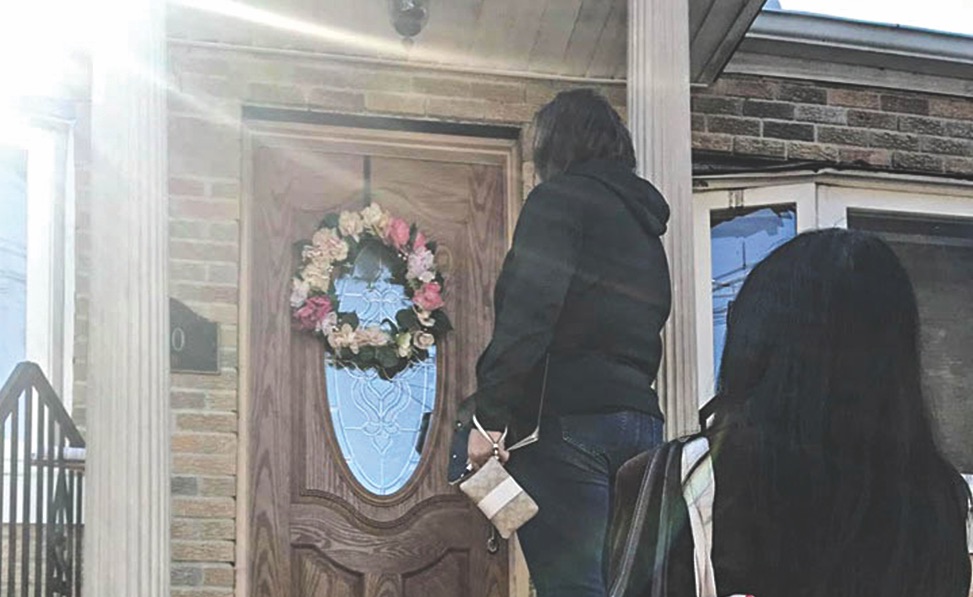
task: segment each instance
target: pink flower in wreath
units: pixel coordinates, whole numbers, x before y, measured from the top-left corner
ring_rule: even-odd
[[[432,270],[434,265],[434,255],[426,248],[417,250],[408,256],[407,263],[407,267],[406,280],[419,280],[425,283],[432,282],[434,277]]]
[[[320,323],[328,317],[332,310],[332,305],[330,299],[326,296],[319,296],[309,297],[300,308],[295,311],[294,317],[298,321],[300,329],[306,331],[311,331],[317,329]]]
[[[431,312],[444,307],[444,301],[441,295],[442,290],[439,283],[434,282],[425,284],[417,290],[413,297],[413,302],[418,306],[425,311]]]
[[[410,235],[410,228],[407,222],[400,218],[392,218],[389,223],[386,233],[386,238],[397,250],[403,250],[408,243]]]

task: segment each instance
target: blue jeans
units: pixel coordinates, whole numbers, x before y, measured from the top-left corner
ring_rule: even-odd
[[[605,576],[606,540],[611,513],[615,475],[623,464],[638,454],[659,445],[663,440],[663,422],[650,415],[630,410],[605,414],[577,415],[546,418],[542,422],[539,442],[512,453],[507,469],[539,505],[539,513],[519,530],[518,535],[538,597],[606,597],[608,589]]]

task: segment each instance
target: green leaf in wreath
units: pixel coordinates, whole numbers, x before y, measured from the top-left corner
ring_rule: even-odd
[[[326,215],[323,219],[319,227],[320,228],[337,228],[339,223],[339,213],[333,212]]]
[[[365,347],[361,347],[357,356],[359,361],[364,363],[369,364],[376,361],[376,347],[367,346]]]
[[[340,326],[346,324],[350,326],[354,329],[358,328],[360,324],[360,320],[356,312],[346,312],[344,313],[338,313],[338,321]]]
[[[395,367],[398,363],[400,359],[395,348],[392,346],[384,346],[376,349],[376,357],[379,364],[382,368],[389,369]]]
[[[369,240],[363,239],[358,252],[353,262],[349,260],[353,270],[353,275],[357,278],[370,283],[378,281],[382,273],[383,265],[389,262],[384,253],[382,244],[373,239]]]
[[[399,333],[399,327],[396,322],[388,318],[386,318],[381,321],[380,326],[384,326],[385,331],[392,337],[393,337]]]
[[[351,237],[343,237],[349,248],[348,257],[345,259],[350,262],[353,262],[356,256],[360,249],[361,242],[356,240]]]
[[[305,264],[303,256],[304,248],[310,244],[309,241],[298,241],[292,244],[292,262],[297,265],[298,270],[302,269]]]
[[[406,308],[397,312],[396,317],[396,321],[400,329],[405,330],[417,329],[419,327],[419,323],[417,315],[412,309]]]
[[[438,337],[440,337],[453,330],[450,320],[442,310],[438,310],[432,313],[434,324],[431,329],[431,332]]]
[[[388,367],[379,367],[378,372],[379,376],[382,380],[389,381],[408,367],[409,363],[406,359],[399,359],[395,364]]]

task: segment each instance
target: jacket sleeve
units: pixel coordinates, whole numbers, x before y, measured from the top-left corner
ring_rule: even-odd
[[[581,198],[566,185],[546,183],[535,188],[526,201],[520,215],[514,237],[513,245],[506,258],[496,285],[494,332],[490,343],[477,363],[477,391],[474,395],[478,420],[488,429],[502,430],[510,420],[511,405],[522,398],[528,376],[542,360],[548,351],[565,298],[575,273],[582,248],[583,204]]]

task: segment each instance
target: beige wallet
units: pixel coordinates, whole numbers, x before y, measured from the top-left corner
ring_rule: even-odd
[[[539,509],[536,503],[516,481],[498,460],[499,445],[494,443],[494,457],[460,484],[460,490],[468,496],[491,522],[503,538],[507,539],[523,525],[536,515]],[[482,428],[474,418],[476,429],[493,443],[493,440]]]

